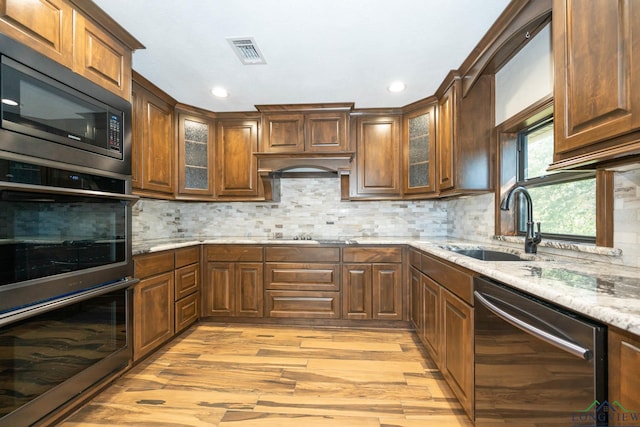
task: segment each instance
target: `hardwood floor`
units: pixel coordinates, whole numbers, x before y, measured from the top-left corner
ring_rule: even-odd
[[[415,333],[408,331],[388,330],[330,329],[201,323],[192,328],[127,373],[62,423],[63,427],[140,425],[155,426],[218,426],[222,427],[247,426],[320,426],[377,427],[472,426],[432,361],[417,347]]]

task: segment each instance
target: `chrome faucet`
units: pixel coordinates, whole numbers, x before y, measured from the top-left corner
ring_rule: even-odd
[[[527,206],[527,228],[525,240],[525,253],[529,253],[533,254],[537,253],[537,246],[541,241],[542,239],[540,231],[540,222],[537,223],[537,232],[534,232],[533,211],[533,206],[531,197],[525,187],[518,186],[511,189],[503,199],[499,208],[504,211],[509,211],[510,201],[514,193],[521,193],[525,198]]]

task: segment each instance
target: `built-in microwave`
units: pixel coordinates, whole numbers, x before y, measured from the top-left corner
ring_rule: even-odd
[[[0,150],[26,156],[35,157],[127,175],[131,173],[130,145],[131,131],[131,103],[126,100],[23,45],[5,36],[0,34]]]

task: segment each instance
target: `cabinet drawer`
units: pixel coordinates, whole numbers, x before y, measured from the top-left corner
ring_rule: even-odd
[[[191,247],[178,249],[175,252],[175,268],[179,268],[191,264],[197,263],[199,260],[199,246],[195,246]]]
[[[340,285],[339,264],[319,264],[311,263],[307,264],[285,263],[268,263],[266,266],[266,277],[265,284],[267,289],[288,290],[307,290],[330,291],[339,291]]]
[[[159,253],[134,257],[134,261],[135,277],[139,278],[143,278],[174,270],[174,251],[168,251]]]
[[[176,334],[195,322],[198,318],[198,306],[199,294],[197,293],[188,296],[180,300],[175,303],[175,328]]]
[[[198,290],[199,284],[198,264],[193,264],[180,268],[175,271],[175,299],[180,300],[186,296],[194,293]]]
[[[263,252],[262,247],[257,246],[237,245],[216,245],[214,246],[207,246],[206,251],[206,257],[207,261],[227,261],[231,262],[238,261],[263,261]]]
[[[473,306],[473,274],[464,270],[459,267],[455,267],[445,262],[424,254],[422,256],[422,271],[442,286],[450,291],[469,304]]]
[[[379,262],[385,262],[398,263],[402,262],[402,247],[381,247],[378,246],[374,247],[346,247],[343,251],[343,262],[368,262],[372,263]]]
[[[269,317],[290,318],[316,318],[335,319],[340,318],[339,304],[340,296],[338,292],[295,291],[266,291],[266,309]]]
[[[340,247],[311,247],[300,245],[296,246],[277,247],[267,247],[265,251],[266,255],[266,261],[277,262],[310,262],[314,263],[325,262],[340,262]]]

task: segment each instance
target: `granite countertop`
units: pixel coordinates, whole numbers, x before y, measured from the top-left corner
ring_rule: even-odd
[[[527,256],[520,251],[501,246],[467,242],[451,239],[415,240],[409,237],[401,238],[361,238],[310,240],[293,240],[221,237],[223,238],[181,239],[139,242],[133,245],[134,255],[172,249],[198,244],[292,244],[315,245],[324,243],[341,241],[346,245],[361,244],[406,244],[464,267],[565,308],[607,324],[640,335],[640,269],[563,256],[541,254],[537,256]],[[482,261],[447,250],[451,247],[476,248],[488,248],[500,251],[515,253],[527,259],[522,261]]]

